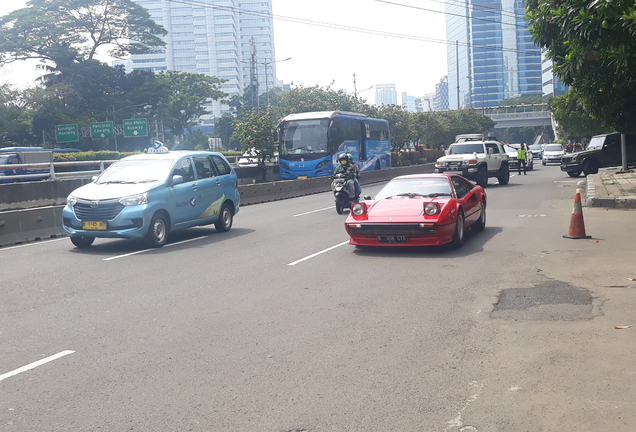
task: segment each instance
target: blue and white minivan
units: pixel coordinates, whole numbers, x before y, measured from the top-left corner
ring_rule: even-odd
[[[67,203],[62,212],[64,229],[70,236],[72,243],[79,248],[91,246],[95,238],[143,238],[150,247],[160,247],[165,244],[171,231],[184,228],[212,224],[221,232],[230,230],[234,215],[239,211],[240,201],[236,173],[222,154],[202,151],[169,151],[161,145],[160,151],[128,156],[114,163],[92,182],[73,191],[67,198]]]

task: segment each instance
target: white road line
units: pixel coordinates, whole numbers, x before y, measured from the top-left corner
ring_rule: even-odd
[[[76,351],[66,350],[59,353],[29,364],[20,368],[14,370],[10,372],[0,375],[0,381],[37,367],[60,358],[67,355],[74,353]]]
[[[65,240],[65,236],[64,238],[59,238],[48,240],[46,240],[34,241],[30,243],[17,245],[13,246],[5,247],[0,248],[0,251],[8,250],[13,249],[43,244],[56,241]]]
[[[147,252],[152,251],[157,249],[155,248],[149,248],[151,249],[146,249],[130,253],[117,256],[115,256],[103,259],[104,261],[108,261],[112,260],[126,257]],[[209,237],[207,236],[202,236],[200,237],[169,244],[162,246],[165,248],[182,244],[202,239]]]
[[[328,207],[320,209],[307,212],[299,214],[294,215],[293,217],[296,217],[310,214],[318,212],[335,208],[335,206],[332,206]]]
[[[306,257],[293,262],[287,265],[292,266],[317,256],[344,245],[349,243],[348,239],[347,241],[341,243],[323,250],[319,252],[312,254]]]

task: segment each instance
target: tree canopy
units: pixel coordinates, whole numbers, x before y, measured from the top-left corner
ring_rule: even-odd
[[[165,45],[160,36],[165,36],[167,31],[151,19],[147,10],[131,0],[32,0],[27,3],[27,7],[16,10],[0,18],[0,65],[20,60],[38,59],[44,62],[51,62],[57,67],[66,67],[73,63],[93,60],[98,49],[103,46],[111,47],[108,52],[112,57],[120,58],[130,53],[144,53]]]
[[[554,74],[565,84],[575,89],[581,105],[592,117],[601,121],[606,128],[626,133],[636,131],[636,83],[636,3],[631,0],[603,1],[595,0],[564,0],[557,2],[546,0],[528,0],[526,11],[533,39],[539,46],[546,49],[546,56],[554,62]]]

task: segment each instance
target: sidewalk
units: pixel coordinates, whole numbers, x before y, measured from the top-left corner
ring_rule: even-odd
[[[599,170],[598,174],[591,175],[587,176],[587,184],[585,206],[590,207],[632,208],[636,208],[636,171],[620,173],[620,168],[608,168]]]

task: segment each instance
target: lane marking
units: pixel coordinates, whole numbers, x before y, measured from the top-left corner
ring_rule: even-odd
[[[303,216],[306,215],[318,212],[335,208],[335,206],[329,206],[331,207],[327,207],[316,210],[311,211],[299,214],[293,215],[293,217]]]
[[[103,259],[104,261],[108,261],[112,260],[126,257],[147,252],[159,249],[157,248],[149,248],[151,249],[146,249],[125,254],[111,257]],[[172,243],[162,246],[165,248],[182,244],[202,239],[208,238],[208,236],[203,236],[195,238],[186,240],[174,243]]]
[[[301,262],[305,261],[322,254],[342,246],[349,243],[348,239],[347,241],[341,243],[323,250],[319,252],[312,254],[306,257],[293,262],[288,264],[289,266],[293,266]]]
[[[14,370],[10,372],[0,375],[0,381],[13,376],[17,375],[21,373],[35,368],[75,352],[76,351],[66,350],[59,353],[29,364],[20,368]]]
[[[64,240],[68,237],[61,237],[63,238],[59,238],[48,240],[33,241],[33,242],[26,244],[14,245],[16,246],[1,247],[0,250],[1,251],[19,248],[43,244],[57,241]]]

